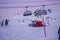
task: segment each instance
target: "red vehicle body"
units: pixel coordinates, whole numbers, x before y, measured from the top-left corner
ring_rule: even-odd
[[[33,26],[42,26],[42,21],[38,20],[33,20],[32,22]]]

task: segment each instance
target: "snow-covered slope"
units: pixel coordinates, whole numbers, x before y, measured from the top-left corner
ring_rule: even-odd
[[[3,28],[0,24],[0,33],[1,37],[0,35],[0,40],[58,40],[58,36],[57,35],[59,34],[57,34],[59,26],[59,22],[60,23],[59,21],[58,23],[59,19],[54,20],[53,18],[52,21],[50,17],[49,22],[50,25],[49,25],[45,27],[46,29],[46,38],[44,32],[44,27],[32,27],[28,26],[31,22],[31,20],[29,19],[31,18],[32,20],[33,18],[33,16],[30,17],[30,18],[28,17],[27,15],[26,17],[20,16],[21,17],[16,18],[18,17],[14,17],[10,18],[12,17],[8,18],[10,21],[9,20],[9,25],[7,26],[3,25]],[[24,19],[24,23],[23,21]],[[22,19],[19,19],[20,18]],[[37,18],[36,17],[36,19],[37,19]],[[45,19],[45,21],[46,21],[46,20]]]

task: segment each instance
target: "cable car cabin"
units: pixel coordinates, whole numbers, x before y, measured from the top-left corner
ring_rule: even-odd
[[[32,23],[33,26],[42,26],[42,21],[38,20],[33,20]]]
[[[32,15],[32,12],[30,11],[25,11],[23,15],[24,16],[28,16]]]

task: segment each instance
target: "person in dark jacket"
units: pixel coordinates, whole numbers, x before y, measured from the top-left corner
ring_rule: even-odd
[[[59,39],[60,40],[60,26],[58,31]]]
[[[8,20],[6,18],[5,23],[5,25],[8,25]]]
[[[1,26],[3,26],[4,19],[3,21],[2,19]]]

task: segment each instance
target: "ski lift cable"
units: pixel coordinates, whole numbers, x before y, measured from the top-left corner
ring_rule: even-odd
[[[52,4],[46,4],[46,5],[45,4],[41,5],[29,6],[27,7],[38,7],[43,6],[43,5],[48,6],[55,5],[59,5],[60,3],[56,3]]]
[[[0,2],[0,4],[15,4],[15,3],[37,3],[37,2],[46,2],[46,1],[27,1],[27,2]],[[47,2],[50,2],[50,1],[57,1],[57,0],[49,0],[49,1],[47,1]],[[58,0],[59,1],[59,0]]]
[[[0,7],[0,9],[4,9],[13,8],[21,8],[32,7],[37,7],[44,6],[42,5],[48,6],[56,5],[60,5],[60,3],[55,3],[53,4],[46,4],[46,5],[45,4],[41,5],[29,6],[21,6],[9,7]]]

